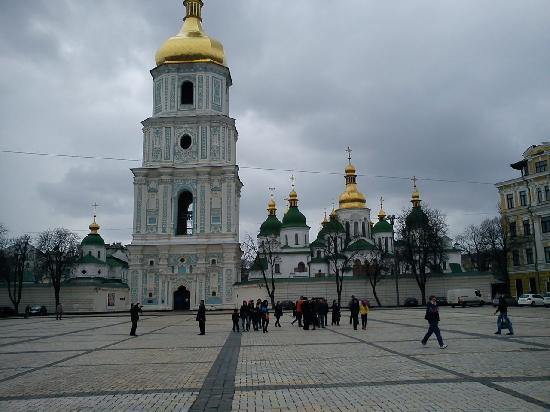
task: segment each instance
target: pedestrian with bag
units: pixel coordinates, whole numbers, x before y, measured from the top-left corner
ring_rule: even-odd
[[[499,303],[497,308],[494,314],[500,313],[497,319],[497,330],[494,334],[500,335],[502,329],[508,329],[509,332],[505,335],[514,335],[512,323],[508,316],[508,305],[504,297],[502,295],[499,299]]]
[[[448,345],[444,344],[440,331],[438,324],[440,320],[439,311],[437,304],[437,300],[435,296],[430,296],[430,299],[427,305],[425,317],[429,324],[429,328],[421,343],[425,346],[429,338],[433,334],[435,334],[439,344],[440,349],[445,349]]]

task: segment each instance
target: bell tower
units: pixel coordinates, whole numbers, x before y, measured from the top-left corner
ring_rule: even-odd
[[[134,204],[133,237],[130,247],[129,277],[131,302],[141,302],[146,310],[174,309],[174,294],[183,286],[189,291],[190,309],[197,307],[202,298],[209,307],[233,307],[232,285],[240,279],[239,206],[241,183],[236,162],[236,144],[238,136],[234,119],[229,117],[229,88],[233,84],[222,44],[205,33],[202,27],[202,0],[184,0],[186,14],[180,32],[161,45],[156,54],[156,67],[151,70],[153,85],[153,103],[152,116],[143,121],[143,161],[141,167],[131,169],[134,176]]]

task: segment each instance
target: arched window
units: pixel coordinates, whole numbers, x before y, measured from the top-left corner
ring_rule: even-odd
[[[278,263],[276,263],[274,267],[275,272],[276,274],[280,274],[280,264]]]
[[[184,105],[191,105],[195,102],[194,101],[193,95],[194,91],[193,83],[189,81],[184,81],[181,86],[181,104]]]
[[[300,262],[298,263],[297,272],[306,272],[306,267],[304,263],[302,262]]]
[[[319,250],[317,250],[316,256],[317,258],[321,258],[321,251]]]
[[[362,236],[364,237],[368,236],[366,234],[366,227],[365,222],[362,222]]]
[[[298,234],[295,234],[295,245],[298,245],[299,243],[299,241]]]
[[[346,233],[346,239],[349,239],[350,237],[350,223],[348,222],[347,221],[345,225]]]
[[[97,251],[97,258],[100,259],[101,259],[101,251]]]
[[[288,246],[288,235],[285,235],[285,245]]]
[[[183,191],[179,196],[178,201],[177,216],[177,220],[176,235],[193,235],[193,195],[188,191]]]
[[[388,252],[388,239],[386,236],[384,239],[385,249],[385,251]]]
[[[359,229],[358,222],[354,222],[353,227],[354,225],[354,235],[355,237],[359,236]]]

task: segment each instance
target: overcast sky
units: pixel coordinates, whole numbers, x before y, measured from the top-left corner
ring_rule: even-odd
[[[418,177],[422,200],[446,213],[453,237],[467,225],[496,214],[497,192],[492,184],[434,182],[425,178],[495,183],[516,176],[509,164],[519,160],[527,146],[550,140],[550,1],[546,0],[393,0],[301,0],[297,1],[233,0],[206,0],[203,15],[205,31],[223,43],[233,79],[229,107],[239,129],[238,160],[243,187],[241,203],[241,237],[255,233],[264,219],[269,187],[275,187],[280,216],[290,187],[289,173],[256,171],[244,166],[336,172],[343,175],[295,173],[300,205],[315,236],[325,208],[329,210],[344,188],[345,147],[351,146],[360,190],[366,194],[373,221],[379,208],[378,198],[384,196],[386,213],[397,213],[410,204],[411,181],[389,177]],[[156,49],[169,37],[178,32],[184,12],[179,0],[4,0],[0,2],[0,149],[141,159],[142,142],[141,122],[152,113],[152,83],[149,70],[153,68]],[[130,242],[133,208],[132,162],[25,156],[0,153],[1,183],[0,220],[15,234],[63,226],[85,235],[91,219],[91,203],[99,202],[98,219],[104,240]]]

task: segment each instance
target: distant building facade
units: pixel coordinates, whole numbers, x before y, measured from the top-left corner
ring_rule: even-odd
[[[499,191],[501,216],[508,239],[510,252],[508,258],[508,270],[510,278],[511,294],[518,296],[524,293],[543,293],[550,290],[550,142],[544,142],[538,145],[530,146],[523,154],[523,159],[510,165],[517,170],[521,176],[495,184]]]

